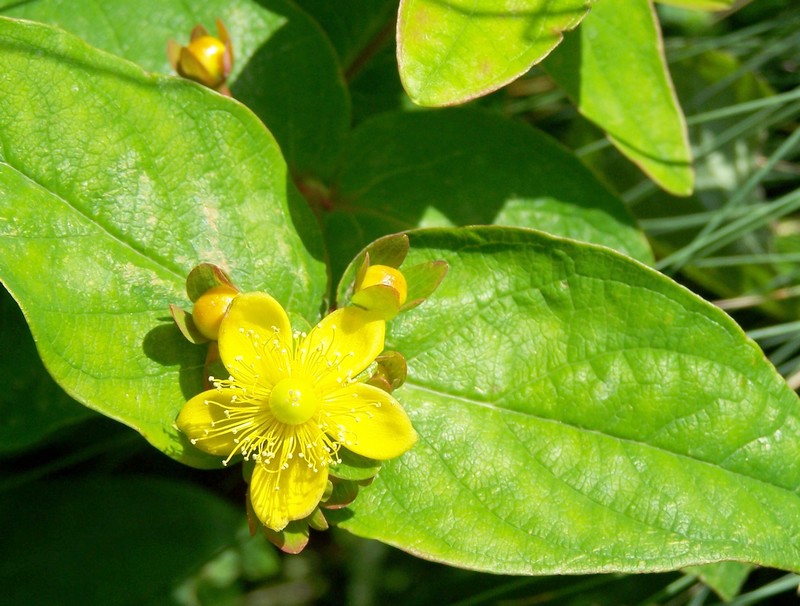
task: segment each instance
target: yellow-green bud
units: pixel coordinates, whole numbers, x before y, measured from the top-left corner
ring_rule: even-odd
[[[221,21],[217,20],[217,25],[219,37],[211,36],[204,27],[200,25],[196,26],[192,32],[189,44],[184,47],[172,40],[168,42],[167,50],[170,62],[178,74],[185,78],[193,80],[225,94],[230,94],[225,83],[231,71],[233,62],[233,51],[231,41],[228,33]]]
[[[192,319],[199,332],[208,339],[217,340],[219,335],[220,324],[233,300],[239,292],[232,287],[225,285],[219,285],[208,290],[195,301],[192,313]]]
[[[190,42],[187,48],[197,61],[202,64],[212,79],[208,82],[202,82],[214,89],[226,80],[225,67],[224,61],[225,45],[219,40],[211,36],[202,36]]]
[[[397,293],[398,301],[398,306],[404,305],[407,297],[407,284],[404,276],[398,269],[383,265],[372,265],[367,268],[363,279],[358,288],[359,292],[372,286],[381,285],[390,287]]]

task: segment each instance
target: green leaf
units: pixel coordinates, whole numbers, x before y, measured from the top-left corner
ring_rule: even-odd
[[[275,136],[295,178],[312,176],[327,178],[333,170],[350,127],[350,100],[341,69],[333,48],[319,27],[302,11],[297,9],[292,3],[281,0],[259,0],[269,10],[272,20],[277,18],[264,42],[248,61],[244,69],[230,86],[233,96],[248,106],[260,117]]]
[[[343,461],[339,464],[330,468],[330,474],[334,477],[342,480],[363,481],[373,478],[379,471],[381,466],[381,462],[364,457],[343,448],[339,452],[339,457]]]
[[[728,9],[734,5],[736,0],[656,0],[663,4],[672,5],[690,9],[699,10],[716,11]]]
[[[105,0],[101,3],[63,0],[37,0],[33,2],[16,3],[2,10],[2,14],[58,25],[97,47],[135,62],[147,70],[167,74],[175,74],[167,58],[166,45],[170,38],[183,45],[188,44],[190,32],[195,25],[202,24],[216,36],[215,21],[220,18],[230,33],[234,49],[234,64],[229,83],[234,96],[257,114],[277,139],[292,171],[297,175],[326,174],[332,167],[349,127],[350,117],[349,98],[334,51],[319,27],[302,11],[284,0],[211,0],[199,3],[188,3],[182,0],[144,0],[132,3],[128,0]]]
[[[442,258],[451,266],[445,281],[426,303],[392,321],[386,344],[408,359],[408,381],[394,394],[408,412],[421,439],[405,456],[384,464],[378,478],[337,520],[351,532],[387,542],[433,560],[492,572],[538,574],[663,570],[722,560],[741,560],[800,571],[800,402],[758,348],[727,315],[659,273],[615,252],[526,230],[488,227],[413,231],[407,264]]]
[[[185,399],[201,390],[204,348],[185,342],[169,316],[169,304],[190,307],[185,290],[186,275],[202,260],[223,267],[242,290],[268,290],[291,311],[315,322],[324,296],[326,279],[317,224],[290,182],[277,145],[261,123],[242,105],[188,82],[147,74],[128,62],[93,49],[72,36],[40,24],[0,19],[0,234],[0,277],[25,313],[45,364],[56,380],[77,400],[140,431],[153,445],[185,463],[209,465],[212,460],[187,444],[172,424]]]
[[[232,541],[236,530],[242,523],[242,515],[225,502],[190,484],[144,477],[97,477],[82,479],[51,480],[28,485],[3,494],[0,500],[0,516],[14,523],[5,525],[0,552],[0,578],[7,603],[33,606],[102,604],[109,606],[149,603],[154,596],[168,595],[174,584],[193,571]]]
[[[605,130],[613,144],[661,187],[677,195],[689,195],[692,191],[694,182],[685,121],[671,82],[663,53],[663,45],[653,7],[648,0],[615,0],[598,2],[576,32],[566,36],[563,44],[543,65],[576,104],[582,114]]]
[[[353,123],[357,125],[369,118],[386,112],[402,110],[408,111],[420,110],[419,106],[415,105],[404,89],[399,77],[395,45],[394,42],[379,50],[362,69],[358,71],[350,81],[350,92],[352,101]]]
[[[697,576],[726,602],[729,602],[739,594],[741,588],[753,569],[753,565],[737,562],[719,562],[702,566],[688,567],[684,572]]]
[[[551,233],[613,247],[646,262],[653,260],[647,244],[619,199],[608,192],[574,155],[544,134],[521,123],[476,110],[453,109],[434,112],[396,113],[369,120],[355,130],[343,157],[343,164],[333,188],[332,211],[323,216],[332,262],[332,276],[340,276],[344,264],[364,246],[383,235],[420,226],[489,224],[493,223],[536,228]]]
[[[650,240],[660,256],[665,258],[692,243],[709,224],[736,208],[727,205],[735,199],[764,163],[766,131],[763,119],[754,111],[698,121],[690,127],[691,138],[696,144],[696,160],[697,188],[689,198],[675,198],[659,191],[645,198],[634,207],[637,216],[650,227]],[[796,264],[789,262],[746,262],[747,257],[755,258],[768,252],[793,252],[781,250],[778,224],[773,224],[768,228],[753,230],[713,255],[727,258],[741,256],[742,262],[718,266],[704,266],[690,262],[682,268],[684,275],[719,297],[738,299],[744,294],[751,297],[751,302],[776,317],[794,320],[800,312],[800,301],[794,297],[771,297],[776,287],[788,284]],[[715,111],[770,98],[774,93],[758,74],[746,71],[734,55],[714,50],[690,56],[674,63],[671,67],[677,90],[685,106],[711,116]],[[744,202],[754,211],[765,202],[763,188],[756,188]],[[605,169],[607,173],[620,174],[620,170],[612,164]],[[708,91],[717,91],[708,98]]]
[[[5,352],[13,352],[13,355],[0,355],[0,373],[5,379],[5,388],[0,395],[0,417],[4,420],[0,424],[0,455],[29,447],[61,427],[75,423],[91,416],[91,412],[68,396],[47,373],[39,357],[24,318],[18,307],[6,290],[0,287],[0,347]]]
[[[370,57],[376,46],[393,35],[394,18],[396,14],[397,0],[349,0],[345,3],[338,0],[294,0],[297,4],[314,17],[327,34],[333,45],[346,71],[360,69],[362,62]]]
[[[401,0],[397,27],[398,60],[401,78],[411,98],[420,105],[436,106],[458,104],[493,91],[514,80],[529,70],[531,66],[540,61],[560,43],[563,31],[575,28],[587,12],[593,0],[526,0],[514,3],[514,9],[508,9],[508,3],[501,0],[485,0],[479,3],[469,0]]]

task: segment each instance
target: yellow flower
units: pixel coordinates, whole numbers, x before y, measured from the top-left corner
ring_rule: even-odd
[[[307,334],[293,333],[286,313],[276,300],[262,292],[237,295],[221,323],[219,334],[220,357],[231,376],[227,379],[210,379],[216,388],[202,393],[187,401],[176,423],[198,448],[225,458],[226,465],[237,454],[255,462],[250,485],[250,498],[254,511],[264,525],[279,532],[291,521],[308,517],[319,503],[328,483],[328,468],[339,463],[338,452],[342,447],[366,457],[383,460],[402,455],[418,438],[405,412],[390,393],[355,380],[384,349],[385,322],[376,315],[355,307],[345,307],[326,316]]]

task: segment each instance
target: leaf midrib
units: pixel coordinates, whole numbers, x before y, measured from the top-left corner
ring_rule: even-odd
[[[574,424],[563,420],[511,409],[503,408],[492,403],[474,399],[425,386],[408,380],[402,387],[448,399],[455,400],[467,405],[487,409],[499,414],[507,414],[519,416],[523,418],[559,425],[581,432],[598,435],[605,438],[642,447],[651,449],[660,453],[677,457],[700,464],[708,466],[725,473],[757,482],[786,493],[794,498],[798,496],[796,492],[788,488],[770,482],[761,478],[723,467],[719,464],[684,453],[676,452],[667,448],[632,438],[618,436],[598,430]]]
[[[185,281],[185,277],[181,271],[168,265],[161,259],[155,258],[148,255],[146,249],[142,250],[132,242],[128,241],[121,235],[117,234],[96,218],[57,192],[44,185],[16,166],[7,161],[0,161],[0,166],[5,166],[19,175],[35,187],[44,192],[79,216],[114,242],[130,251],[136,256],[144,259],[177,281],[177,289]]]

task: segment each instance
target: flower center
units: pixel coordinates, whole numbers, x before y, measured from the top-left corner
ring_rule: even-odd
[[[269,405],[272,413],[278,421],[291,425],[297,425],[308,421],[316,412],[319,406],[319,400],[311,384],[303,379],[291,377],[279,381],[274,387],[269,398]]]

